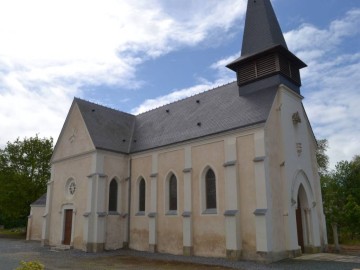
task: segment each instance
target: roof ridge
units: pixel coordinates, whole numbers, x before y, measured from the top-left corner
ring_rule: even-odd
[[[106,106],[102,104],[96,103],[96,102],[83,99],[82,98],[74,97],[74,100],[77,100],[88,103],[95,105],[99,107],[101,107],[108,110],[112,110],[120,113],[126,114],[131,116],[135,116],[134,114],[128,113],[115,108],[109,107],[111,106]]]
[[[202,95],[209,92],[218,90],[218,89],[223,87],[237,82],[238,81],[230,81],[232,82],[225,83],[209,89],[203,91],[192,95],[187,97],[182,98],[166,104],[153,108],[136,115],[134,116],[139,116],[150,112],[156,110],[160,109],[165,107],[176,103],[181,102],[189,98],[191,98]]]

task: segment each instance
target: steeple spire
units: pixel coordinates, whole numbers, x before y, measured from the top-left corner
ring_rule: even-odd
[[[271,0],[248,0],[248,3],[246,16],[241,56],[226,66],[236,72],[240,95],[259,90],[259,86],[279,84],[285,84],[298,93],[300,93],[301,80],[299,70],[307,65],[288,50],[283,34],[270,1]]]
[[[260,52],[277,45],[281,45],[287,49],[287,46],[281,29],[277,19],[275,13],[269,0],[249,0],[248,2],[242,47],[242,56],[249,55]]]

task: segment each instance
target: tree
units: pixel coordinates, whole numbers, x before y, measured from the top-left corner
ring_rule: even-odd
[[[353,240],[357,238],[360,240],[360,160],[360,156],[355,156],[352,161],[341,161],[336,164],[335,169],[329,172],[328,169],[329,159],[326,153],[329,146],[326,139],[317,140],[317,148],[316,155],[319,168],[319,172],[321,180],[321,186],[323,198],[324,210],[326,217],[327,226],[330,240],[332,237],[331,229],[333,224],[339,225],[340,235],[341,240]]]
[[[328,227],[329,229],[333,223],[338,224],[340,232],[340,238],[344,241],[349,241],[360,240],[360,160],[360,156],[355,156],[352,161],[341,161],[337,163],[334,170],[321,176],[321,182],[324,205],[324,210]],[[332,238],[330,234],[328,238]]]
[[[53,149],[53,138],[40,138],[36,135],[35,137],[27,138],[20,140],[19,138],[14,142],[8,142],[4,149],[0,149],[0,220],[5,226],[26,225],[26,217],[29,213],[29,205],[46,192],[46,184],[50,177],[50,160]]]
[[[344,181],[344,187],[349,195],[351,195],[354,199],[356,203],[360,205],[360,156],[358,155],[353,158],[349,165],[349,171],[347,175],[346,181]]]
[[[355,240],[359,235],[360,237],[360,205],[352,195],[348,195],[346,202],[344,206],[344,215],[343,215],[345,226],[347,237],[351,240]]]
[[[316,155],[317,161],[319,168],[319,173],[320,175],[324,175],[327,173],[328,169],[329,162],[329,158],[326,153],[327,150],[329,146],[327,139],[319,139],[321,140],[317,140],[317,146]]]

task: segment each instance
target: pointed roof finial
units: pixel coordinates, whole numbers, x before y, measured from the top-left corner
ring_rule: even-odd
[[[272,6],[270,0],[248,0],[248,4],[246,16],[244,33],[242,47],[242,51],[241,56],[245,56],[250,55],[261,52],[269,48],[273,47],[277,45],[281,45],[287,49],[287,46],[281,29]]]

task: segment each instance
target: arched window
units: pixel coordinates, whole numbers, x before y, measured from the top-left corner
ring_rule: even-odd
[[[172,211],[176,211],[177,209],[177,180],[175,175],[173,174],[172,174],[169,180],[169,210]]]
[[[216,179],[214,171],[212,169],[208,169],[208,170],[205,176],[205,182],[206,202],[206,209],[216,209],[217,206],[216,201]]]
[[[145,202],[146,184],[144,179],[142,177],[141,180],[139,182],[139,212],[144,212],[145,210]]]
[[[109,213],[111,211],[115,212],[117,211],[118,189],[118,185],[116,179],[112,179],[110,183],[109,190],[109,204],[108,209]]]

